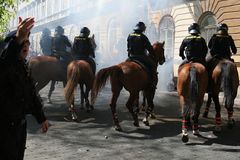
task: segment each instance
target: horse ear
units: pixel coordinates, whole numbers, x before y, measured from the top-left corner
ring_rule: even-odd
[[[162,45],[164,48],[165,42],[165,41],[163,41]]]

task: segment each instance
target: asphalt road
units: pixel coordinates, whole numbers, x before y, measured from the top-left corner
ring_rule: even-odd
[[[102,91],[95,104],[95,110],[91,113],[86,113],[86,111],[78,109],[78,113],[80,120],[78,123],[65,121],[63,117],[68,115],[68,110],[64,100],[62,84],[58,83],[52,97],[53,104],[48,104],[46,99],[49,86],[45,87],[41,92],[45,106],[44,110],[51,124],[49,131],[45,134],[41,133],[39,126],[31,116],[28,117],[28,131],[27,148],[25,154],[25,160],[136,160],[174,160],[185,160],[189,159],[202,160],[240,160],[240,152],[240,103],[236,99],[235,111],[234,115],[236,122],[236,126],[232,129],[226,128],[226,111],[222,108],[223,116],[223,129],[221,133],[214,133],[214,107],[212,107],[208,118],[200,118],[200,137],[196,137],[189,131],[190,139],[187,144],[183,144],[181,140],[181,121],[179,118],[179,105],[177,93],[173,92],[169,93],[165,92],[161,92],[157,94],[154,100],[155,104],[155,111],[157,118],[150,120],[150,127],[145,126],[140,120],[140,127],[134,127],[132,119],[130,114],[125,106],[128,95],[126,91],[122,90],[118,103],[117,109],[123,132],[118,132],[114,130],[110,109],[108,104],[110,100],[111,93],[109,87]],[[143,114],[138,118],[142,121]],[[77,104],[79,107],[79,100]]]

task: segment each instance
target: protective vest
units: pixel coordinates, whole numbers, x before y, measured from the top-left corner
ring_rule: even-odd
[[[86,56],[86,57],[90,56],[95,57],[94,49],[90,38],[77,36],[76,38],[75,36],[73,47],[73,54],[75,57],[78,56]]]
[[[199,35],[189,35],[184,39],[182,44],[180,48],[180,56],[182,56],[185,48],[185,53],[186,55],[188,60],[189,60],[193,58],[197,58],[204,59],[207,53],[207,48],[205,40]]]
[[[210,40],[209,43],[208,47],[210,48],[210,52],[212,56],[216,56],[215,55],[222,57],[229,57],[227,58],[231,57],[231,54],[236,54],[237,50],[233,40],[231,36],[228,35],[214,34]],[[232,49],[232,53],[231,53],[230,48]]]

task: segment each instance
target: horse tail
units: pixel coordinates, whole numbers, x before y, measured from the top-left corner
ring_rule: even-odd
[[[64,90],[65,92],[65,98],[68,104],[71,104],[73,102],[74,98],[74,91],[78,83],[79,76],[80,74],[80,70],[77,63],[75,62],[74,62],[70,64],[70,67],[72,67],[69,73],[68,74],[68,78],[67,83]]]
[[[191,67],[190,70],[190,89],[191,97],[190,95],[191,104],[196,104],[196,103],[198,96],[199,92],[198,88],[197,75],[197,69],[195,67]]]
[[[224,93],[225,103],[225,105],[229,106],[233,106],[235,96],[234,98],[233,94],[233,91],[232,76],[231,63],[230,63],[224,62],[226,63],[222,63],[221,68],[222,71],[221,76],[221,87]]]
[[[116,77],[120,77],[120,73],[122,73],[122,72],[121,68],[116,65],[113,66],[99,70],[95,78],[93,86],[91,93],[91,102],[93,105],[95,101],[98,95],[98,94],[101,90],[106,84],[107,81],[111,75],[116,75]]]

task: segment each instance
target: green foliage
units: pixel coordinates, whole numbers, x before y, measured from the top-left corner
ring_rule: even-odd
[[[2,39],[4,34],[8,29],[8,25],[10,18],[14,16],[17,10],[18,4],[19,3],[26,1],[28,0],[0,0],[0,39]]]

